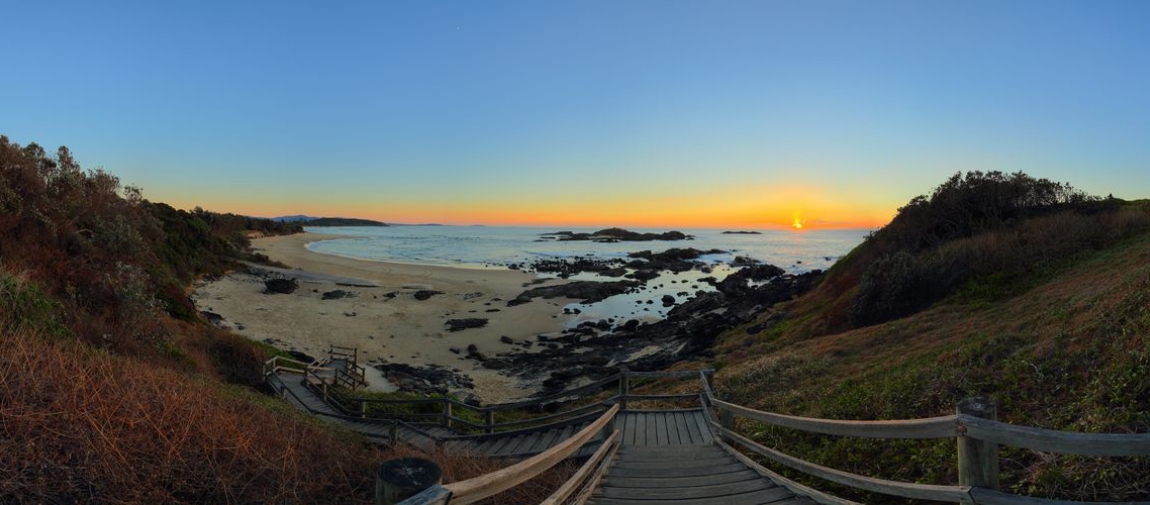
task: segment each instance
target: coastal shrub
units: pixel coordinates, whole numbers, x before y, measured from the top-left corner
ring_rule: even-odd
[[[65,325],[62,305],[45,294],[40,286],[28,279],[26,275],[9,273],[0,268],[0,332],[35,331],[56,337],[71,337],[71,332]]]
[[[890,224],[869,236],[866,241],[831,270],[819,289],[823,297],[851,293],[845,316],[852,328],[890,321],[916,312],[960,290],[973,299],[992,300],[1015,293],[1053,274],[1083,252],[1102,248],[1140,231],[1150,229],[1150,205],[1089,196],[1067,185],[1015,174],[973,172],[956,175],[934,190],[930,198],[921,195],[902,208]],[[832,313],[821,318],[826,321],[837,320]],[[827,331],[844,329],[830,324]]]
[[[121,187],[119,179],[102,170],[83,170],[67,148],[62,146],[52,155],[34,142],[23,147],[0,135],[0,261],[40,284],[47,295],[59,302],[63,324],[82,341],[123,354],[152,354],[167,347],[160,319],[166,315],[185,321],[198,321],[194,306],[183,293],[185,288],[195,277],[220,275],[240,258],[255,259],[249,255],[247,234],[273,234],[302,232],[300,223],[279,223],[264,219],[209,212],[199,209],[189,212],[145,200],[139,188]]]

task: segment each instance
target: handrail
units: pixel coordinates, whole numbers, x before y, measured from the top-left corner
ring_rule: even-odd
[[[1136,434],[1107,434],[1071,432],[1019,426],[967,415],[958,415],[959,422],[965,429],[965,436],[993,442],[998,444],[1047,452],[1093,456],[1142,456],[1150,454],[1150,433]]]
[[[928,500],[956,502],[970,502],[970,486],[945,486],[900,482],[861,476],[811,463],[763,446],[727,428],[714,424],[713,428],[756,453],[801,472],[855,488],[889,495]]]
[[[954,437],[956,433],[957,414],[917,420],[895,420],[861,421],[833,420],[802,417],[759,411],[716,399],[712,399],[712,404],[722,409],[729,410],[739,415],[774,425],[808,432],[844,436],[890,439],[930,439]]]
[[[451,494],[451,503],[461,505],[475,502],[491,496],[529,480],[552,467],[569,456],[600,432],[612,421],[620,410],[618,405],[614,405],[594,422],[570,438],[537,455],[498,471],[444,486]]]
[[[542,431],[560,426],[575,424],[586,421],[590,419],[597,419],[601,414],[593,412],[556,422],[538,426],[487,434],[467,434],[443,436],[439,439],[443,441],[456,440],[481,440],[493,438],[498,438],[520,434]]]
[[[593,474],[601,475],[605,467],[605,463],[609,461],[619,447],[620,431],[616,429],[611,434],[600,446],[592,456],[558,489],[551,495],[539,504],[542,505],[559,505],[569,498],[579,485],[583,481]]]

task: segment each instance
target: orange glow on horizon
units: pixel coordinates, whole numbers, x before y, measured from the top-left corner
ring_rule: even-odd
[[[896,206],[856,201],[820,187],[776,186],[772,187],[714,188],[691,195],[581,194],[577,196],[541,193],[514,197],[499,195],[460,195],[450,194],[416,198],[412,197],[372,198],[361,195],[336,195],[313,193],[294,198],[283,194],[255,200],[251,196],[215,195],[209,198],[167,198],[170,204],[187,210],[198,205],[209,211],[267,217],[301,214],[320,217],[346,217],[378,220],[385,223],[598,228],[613,227],[659,229],[789,230],[872,229],[883,226],[893,218]]]

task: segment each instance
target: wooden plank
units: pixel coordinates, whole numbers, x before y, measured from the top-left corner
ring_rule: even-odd
[[[971,502],[970,488],[965,486],[942,486],[900,482],[871,478],[821,466],[796,458],[763,446],[731,430],[716,428],[720,432],[756,453],[799,471],[844,485],[873,492],[904,497],[949,502]]]
[[[705,451],[692,449],[695,447],[712,447],[710,446],[687,446],[692,448],[685,451],[677,452],[629,452],[621,456],[621,461],[634,462],[655,462],[672,460],[720,459],[730,457],[721,451]]]
[[[682,412],[670,412],[665,414],[667,426],[668,445],[683,445],[679,431],[679,425],[682,419]]]
[[[684,422],[688,431],[691,443],[694,444],[703,444],[709,442],[704,442],[703,436],[700,430],[700,427],[696,420],[696,415],[684,413]]]
[[[568,499],[586,478],[594,472],[599,473],[604,468],[603,463],[614,455],[618,448],[621,432],[616,429],[600,446],[598,450],[558,489],[539,505],[558,505]]]
[[[637,426],[635,415],[630,413],[620,414],[620,418],[623,422],[623,435],[621,443],[624,445],[635,445],[636,438]]]
[[[909,420],[855,421],[831,420],[801,417],[758,411],[713,398],[712,402],[721,409],[729,410],[736,414],[770,424],[809,432],[852,437],[896,439],[925,439],[956,437],[957,414],[925,419]]]
[[[686,487],[709,485],[715,485],[760,479],[762,478],[752,470],[742,470],[744,471],[722,474],[691,477],[669,478],[634,478],[618,477],[610,475],[604,478],[603,485],[620,488]]]
[[[706,444],[713,444],[715,439],[713,431],[710,424],[707,419],[706,414],[702,412],[695,413],[697,414],[692,415],[690,420],[694,422],[697,428],[700,432],[701,439],[701,443]]]
[[[1150,455],[1150,434],[1113,434],[1079,433],[1018,426],[962,414],[960,421],[966,429],[965,436],[1009,446],[1063,454],[1076,454],[1094,456],[1141,456]]]
[[[453,493],[452,504],[463,505],[484,499],[531,479],[568,457],[593,437],[597,435],[612,421],[619,411],[619,406],[615,405],[595,421],[582,430],[577,435],[566,440],[547,451],[500,470],[471,479],[450,484],[444,487]]]
[[[532,435],[521,434],[513,436],[506,446],[497,454],[502,455],[518,454],[520,452],[520,448]]]
[[[656,413],[652,414],[655,418],[656,428],[656,444],[662,446],[669,445],[668,436],[668,428],[667,424],[666,413]]]
[[[697,468],[664,468],[646,469],[620,468],[617,463],[609,472],[609,476],[633,478],[660,478],[683,477],[697,477],[703,475],[718,475],[743,471],[747,467],[739,462],[722,465],[718,465],[703,469]]]
[[[773,503],[779,500],[780,488],[774,488],[766,490],[723,497],[679,500],[669,502],[678,505],[759,505],[767,503]],[[627,499],[600,498],[596,497],[591,503],[598,505],[635,505],[639,503],[654,503]]]
[[[651,446],[658,445],[657,440],[657,428],[654,414],[648,413],[643,413],[644,423],[644,443],[640,445],[646,445]]]
[[[693,460],[688,460],[681,458],[666,459],[661,461],[632,461],[621,457],[614,465],[615,468],[624,469],[703,469],[712,466],[718,466],[738,462],[734,458],[728,455],[724,456]],[[701,470],[698,474],[706,474],[705,470]]]
[[[603,498],[656,500],[679,500],[722,497],[765,490],[773,487],[781,489],[762,479],[756,480],[708,486],[677,488],[617,488],[605,486],[600,487],[600,494]],[[784,489],[779,495],[779,499],[791,496],[789,492]]]
[[[492,444],[488,448],[487,455],[492,456],[498,455],[503,452],[505,448],[514,436],[510,436],[508,437],[494,439]]]
[[[536,453],[544,451],[554,445],[560,438],[562,431],[561,429],[554,429],[540,435],[537,443],[530,448],[530,452]]]
[[[862,505],[855,502],[830,495],[798,483],[769,470],[720,440],[715,446],[739,460],[751,470],[800,496],[798,499],[806,500],[811,503],[817,503],[825,505]]]

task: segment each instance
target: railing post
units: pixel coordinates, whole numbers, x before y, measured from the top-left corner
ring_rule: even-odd
[[[365,400],[361,400],[360,403],[360,408],[361,418],[366,418],[366,411],[367,409]]]
[[[443,400],[443,426],[449,429],[451,428],[452,407],[451,403],[449,399],[445,397]]]
[[[960,423],[957,449],[959,480],[959,485],[994,490],[1000,490],[998,448],[996,443],[965,436],[965,431]],[[960,401],[956,409],[959,416],[966,415],[996,421],[997,411],[994,401],[987,397],[976,397]]]
[[[625,366],[621,366],[619,372],[620,376],[619,383],[619,400],[620,410],[625,410],[627,407],[627,402],[626,397],[629,393],[630,388],[629,379],[629,369]]]
[[[604,426],[599,435],[600,438],[605,442],[611,435],[615,430],[615,417],[612,417]],[[611,402],[604,403],[605,411],[610,410],[612,406]]]
[[[398,421],[393,420],[391,425],[389,429],[389,437],[393,446],[398,443],[399,431],[399,425]]]
[[[719,407],[720,413],[720,423],[723,428],[733,431],[735,430],[735,422],[733,412],[727,408]],[[733,442],[731,438],[724,433],[720,437],[724,442],[729,444]]]
[[[489,434],[493,433],[494,417],[494,410],[486,410],[485,413],[485,433]]]

